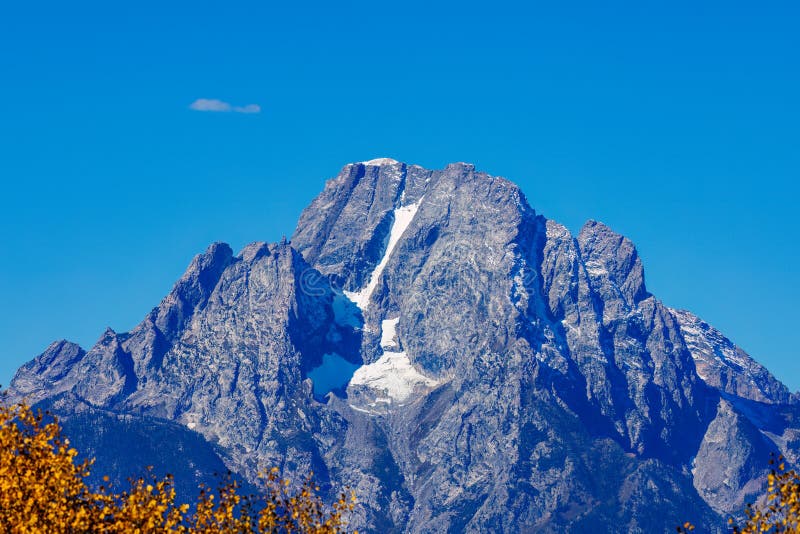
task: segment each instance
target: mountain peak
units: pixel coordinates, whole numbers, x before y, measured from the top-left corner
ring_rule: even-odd
[[[463,162],[453,162],[446,165],[446,170],[453,169],[458,170],[475,171],[475,165],[471,163]]]
[[[216,285],[223,271],[233,261],[233,252],[230,246],[225,243],[217,242],[210,245],[204,253],[196,255],[183,275],[174,286],[172,290],[162,301],[158,308],[156,323],[161,332],[169,338],[174,334],[179,333],[185,323],[194,313],[197,308],[203,306]]]
[[[629,306],[647,297],[643,266],[635,246],[631,240],[622,235],[617,233],[604,223],[592,220],[588,220],[584,225],[577,238],[587,270],[590,275],[597,275],[610,281],[615,288],[611,293],[618,292],[622,295]]]
[[[385,158],[376,158],[371,160],[360,162],[362,165],[369,166],[374,166],[393,165],[401,163],[395,159],[383,157]]]
[[[690,312],[685,310],[672,309],[671,311],[678,321],[682,335],[694,360],[698,375],[707,383],[728,394],[764,403],[783,404],[792,402],[793,398],[786,386],[780,382],[764,367],[751,358],[747,353],[726,337],[718,330]]]
[[[346,165],[303,212],[291,241],[250,243],[235,258],[229,246],[217,243],[195,258],[163,302],[131,333],[108,332],[88,353],[75,344],[58,343],[18,372],[10,390],[38,401],[73,392],[80,403],[139,418],[130,425],[182,425],[218,446],[230,469],[255,482],[254,465],[288,465],[287,478],[299,479],[309,471],[324,473],[332,488],[348,483],[360,489],[354,528],[377,532],[479,531],[483,530],[658,532],[689,517],[710,532],[733,509],[764,481],[763,450],[777,448],[793,463],[800,463],[798,414],[787,390],[721,334],[689,313],[670,310],[646,291],[642,262],[632,242],[602,223],[590,220],[574,238],[565,228],[535,213],[516,183],[475,170],[471,163],[452,163],[437,171],[380,158]],[[110,431],[85,425],[74,441]],[[97,454],[126,469],[125,460],[97,447]],[[717,465],[726,465],[724,482],[712,476]]]
[[[12,397],[16,399],[26,398],[30,402],[34,402],[53,394],[55,390],[54,386],[64,380],[86,354],[85,350],[78,344],[65,340],[52,342],[44,352],[20,368],[15,375],[11,384]]]

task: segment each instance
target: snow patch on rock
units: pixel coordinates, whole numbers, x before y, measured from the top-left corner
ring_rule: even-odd
[[[606,267],[597,262],[593,261],[587,261],[585,264],[585,268],[588,274],[594,277],[604,277],[608,275],[608,271]]]
[[[397,334],[396,330],[399,322],[399,318],[389,319],[382,321],[381,347],[384,349],[389,349],[397,347]]]
[[[393,352],[387,351],[375,362],[362,366],[355,371],[350,382],[350,386],[365,386],[376,392],[381,393],[384,397],[378,397],[375,401],[401,405],[412,397],[417,388],[429,388],[437,385],[437,381],[424,376],[414,368],[406,352]]]
[[[357,395],[354,399],[359,397],[367,402],[351,402],[350,406],[355,410],[374,415],[380,414],[393,407],[399,407],[412,400],[415,394],[422,394],[440,383],[436,380],[426,377],[414,367],[407,353],[401,350],[397,330],[400,317],[383,320],[381,330],[381,347],[384,351],[382,356],[373,363],[364,365],[357,369],[350,380],[349,385],[361,393],[366,393],[366,397]]]
[[[389,165],[398,164],[398,161],[391,158],[377,158],[367,161],[360,162],[364,165],[369,166],[376,166]]]
[[[737,396],[760,402],[775,403],[785,403],[790,401],[790,393],[786,387],[774,378],[770,372],[715,328],[686,310],[670,309],[678,323],[681,334],[694,361],[697,375],[704,381],[713,387]]]
[[[393,251],[416,214],[422,199],[421,197],[416,203],[394,209],[394,221],[390,233],[389,241],[386,248],[384,255],[379,263],[370,275],[367,285],[358,292],[354,292],[344,291],[344,294],[352,301],[363,311],[367,308],[371,296],[377,286],[381,276],[390,258]]]

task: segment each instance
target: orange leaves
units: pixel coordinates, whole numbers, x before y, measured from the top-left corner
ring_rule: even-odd
[[[60,426],[52,417],[34,411],[23,403],[10,407],[0,403],[0,533],[107,533],[254,534],[264,532],[289,532],[332,534],[344,531],[343,516],[354,508],[354,493],[349,498],[343,493],[331,507],[326,506],[317,493],[319,489],[310,477],[296,490],[289,481],[279,479],[277,467],[263,475],[265,494],[261,496],[240,496],[236,482],[225,483],[214,493],[202,488],[196,505],[178,504],[171,477],[159,480],[153,477],[131,481],[129,490],[116,493],[104,487],[94,491],[84,482],[90,471],[91,461],[75,463],[77,452],[61,434]]]
[[[763,496],[763,503],[760,507],[748,503],[745,509],[746,523],[742,526],[736,526],[732,518],[727,521],[732,529],[733,534],[800,534],[800,474],[793,470],[787,471],[784,460],[781,455],[777,460],[773,457],[769,462],[773,467],[767,478],[768,482],[766,495]],[[695,528],[687,521],[684,525],[676,527],[678,533],[687,534]]]
[[[290,532],[304,532],[324,534],[343,532],[344,525],[343,516],[354,508],[355,502],[354,493],[350,501],[343,492],[332,506],[333,510],[329,513],[317,493],[318,489],[312,478],[313,473],[309,475],[297,490],[290,491],[291,481],[279,479],[277,469],[273,468],[270,472],[261,475],[268,490],[268,502],[259,513],[258,524],[261,532],[285,531]]]
[[[770,465],[775,466],[768,476],[767,492],[761,506],[747,505],[745,511],[746,521],[742,527],[733,525],[733,519],[728,519],[734,534],[760,534],[764,533],[775,534],[800,534],[800,474],[792,470],[787,471],[782,456],[777,459],[771,458]],[[679,527],[677,532],[687,532]]]
[[[90,466],[89,461],[75,465],[74,459],[77,453],[61,435],[59,426],[54,422],[46,422],[46,414],[35,413],[25,405],[10,407],[0,405],[0,512],[0,531],[13,533],[20,532],[37,532],[46,530],[49,525],[66,532],[87,530],[92,517],[90,510],[74,504],[91,501],[92,497],[83,480]]]

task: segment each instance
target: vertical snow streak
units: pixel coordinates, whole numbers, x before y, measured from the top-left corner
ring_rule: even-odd
[[[390,233],[389,241],[386,248],[384,255],[379,263],[370,275],[367,285],[359,291],[355,292],[344,291],[344,294],[360,308],[362,312],[366,310],[370,299],[390,258],[393,251],[416,214],[422,199],[421,197],[416,203],[394,209],[394,221]]]
[[[357,369],[350,380],[350,385],[365,386],[381,394],[367,409],[350,405],[355,409],[369,413],[379,404],[391,405],[408,401],[417,389],[434,387],[438,382],[424,376],[416,370],[406,352],[399,350],[399,342],[396,330],[400,318],[383,320],[381,327],[381,347],[384,351],[381,357],[373,363],[364,365]],[[368,306],[370,299],[393,252],[405,232],[414,218],[423,199],[421,197],[416,203],[394,209],[394,219],[385,253],[378,264],[370,275],[366,286],[357,292],[344,292],[346,296],[364,312]]]

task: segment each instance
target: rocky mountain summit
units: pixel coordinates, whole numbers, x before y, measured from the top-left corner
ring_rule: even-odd
[[[195,259],[167,297],[130,333],[107,330],[89,351],[66,341],[57,342],[17,372],[9,395],[46,405],[62,417],[72,438],[123,477],[138,465],[124,457],[147,458],[158,470],[179,471],[187,488],[222,465],[253,484],[260,469],[276,465],[295,478],[312,470],[328,492],[349,485],[360,497],[351,525],[366,532],[667,532],[686,519],[711,532],[725,532],[726,519],[763,487],[770,452],[798,461],[800,430],[796,398],[773,376],[717,330],[690,313],[669,308],[647,291],[641,259],[630,240],[591,220],[574,236],[563,226],[536,213],[516,185],[459,162],[434,171],[384,158],[345,166],[303,213],[290,242],[250,244],[236,255],[226,244],[213,244]],[[112,431],[129,437],[125,447],[102,448],[103,436]]]

